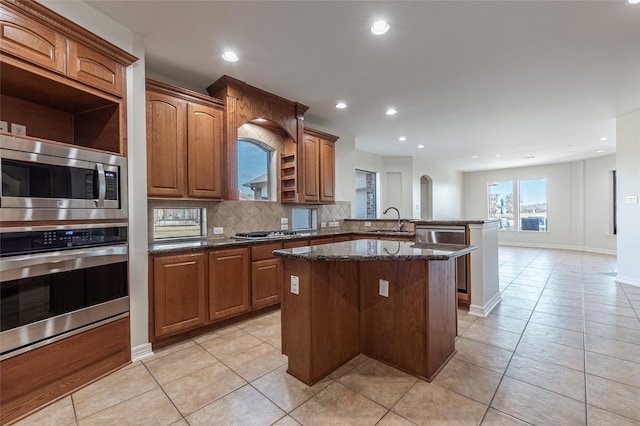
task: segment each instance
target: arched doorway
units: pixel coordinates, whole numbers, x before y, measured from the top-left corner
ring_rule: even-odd
[[[420,184],[421,204],[420,215],[421,219],[426,220],[433,220],[433,183],[431,178],[427,175],[423,175],[420,179]]]

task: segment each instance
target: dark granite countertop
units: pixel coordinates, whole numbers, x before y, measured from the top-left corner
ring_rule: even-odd
[[[380,231],[368,231],[364,232],[356,231],[343,231],[337,230],[307,231],[300,231],[297,235],[250,239],[241,239],[229,237],[221,238],[184,239],[178,240],[157,242],[149,245],[148,254],[167,254],[185,252],[197,250],[211,249],[231,247],[243,247],[253,245],[285,241],[299,240],[347,235],[360,235],[385,237],[413,237],[416,235],[412,232]]]
[[[478,247],[474,246],[451,244],[418,244],[411,242],[365,239],[352,241],[288,249],[276,250],[272,252],[277,256],[308,261],[393,261],[398,260],[402,261],[419,260],[448,260],[469,253]]]

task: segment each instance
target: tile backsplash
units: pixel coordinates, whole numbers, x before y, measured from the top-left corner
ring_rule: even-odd
[[[340,201],[330,205],[302,205],[282,204],[274,202],[256,201],[240,201],[206,202],[169,200],[148,200],[149,238],[151,243],[153,236],[153,208],[176,208],[180,207],[197,208],[206,208],[208,236],[213,237],[213,227],[224,227],[224,237],[234,236],[237,232],[245,232],[269,230],[280,230],[281,218],[287,217],[289,221],[289,228],[291,230],[292,208],[299,207],[318,208],[318,227],[321,222],[338,222],[337,230],[343,223],[344,219],[350,218],[351,210],[351,203],[347,201]]]

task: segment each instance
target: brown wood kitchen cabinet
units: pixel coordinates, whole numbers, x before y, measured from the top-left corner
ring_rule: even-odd
[[[126,156],[126,67],[137,61],[135,57],[35,2],[1,2],[0,7],[0,71],[0,120],[26,126],[26,136],[56,142],[101,150]]]
[[[209,322],[249,311],[250,307],[249,294],[249,248],[238,248],[236,249],[214,250],[209,253]]]
[[[305,127],[305,133],[299,148],[301,160],[302,158],[301,177],[300,181],[302,187],[300,191],[303,201],[309,203],[331,203],[335,201],[335,143],[339,137]]]
[[[281,259],[272,254],[273,250],[277,250],[282,248],[282,242],[251,247],[251,304],[252,308],[261,308],[279,303],[281,296],[282,280]]]
[[[207,281],[207,258],[204,252],[161,256],[153,258],[152,265],[154,311],[153,315],[154,323],[154,336],[165,336],[197,327],[203,325],[206,319],[205,302],[205,292]]]
[[[222,178],[223,106],[219,100],[152,80],[147,80],[146,100],[147,104],[147,157],[148,193],[149,197],[170,198],[220,199],[223,195]]]

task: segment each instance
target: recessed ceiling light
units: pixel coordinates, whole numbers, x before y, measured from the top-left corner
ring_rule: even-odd
[[[600,141],[606,141],[609,139],[606,137],[602,137],[601,136]]]
[[[423,144],[421,144],[416,147],[420,149],[421,149],[425,147]]]
[[[597,150],[596,153],[603,153],[606,151],[604,150]]]
[[[223,60],[227,61],[228,62],[237,62],[239,59],[239,57],[235,52],[231,51],[225,51],[221,56]]]
[[[395,115],[397,112],[397,110],[393,108],[388,108],[386,112],[386,115]]]
[[[388,32],[389,28],[390,28],[389,24],[385,21],[384,20],[381,20],[377,21],[372,25],[370,29],[373,35],[382,35]]]
[[[627,4],[631,5],[635,5],[640,4],[640,0],[626,0]]]
[[[501,154],[496,154],[496,157],[501,157]]]
[[[345,109],[347,108],[347,104],[343,102],[340,102],[335,105],[335,107],[338,109]]]
[[[533,159],[536,157],[532,155],[530,156],[524,156],[523,159]]]
[[[474,155],[470,157],[473,159],[476,159],[480,157],[476,155]]]
[[[404,142],[408,139],[404,136],[402,136],[397,139],[401,142]]]

